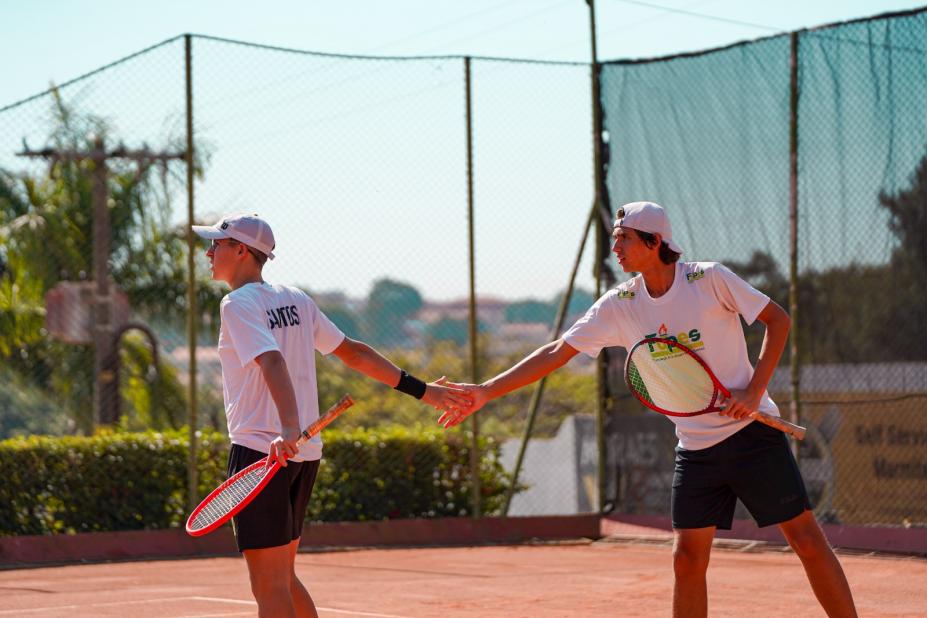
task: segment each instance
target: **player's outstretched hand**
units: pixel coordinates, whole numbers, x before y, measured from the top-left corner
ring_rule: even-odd
[[[444,412],[437,422],[445,428],[449,428],[459,424],[470,415],[482,408],[490,399],[486,388],[480,385],[464,383],[448,383],[449,385],[466,389],[472,402],[469,406],[448,410]]]
[[[467,408],[472,405],[472,399],[471,392],[467,385],[451,383],[448,382],[446,376],[442,377],[426,385],[426,391],[421,400],[426,403],[443,412]]]

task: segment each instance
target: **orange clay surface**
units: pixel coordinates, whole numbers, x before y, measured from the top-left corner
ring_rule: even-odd
[[[357,550],[298,554],[296,572],[312,593],[322,618],[466,617],[669,616],[672,587],[671,547],[663,540],[652,544],[579,541],[552,545],[492,546],[485,547]],[[240,557],[76,565],[0,571],[0,617],[223,617],[256,615],[244,562]],[[797,557],[780,547],[748,552],[743,545],[738,549],[714,548],[709,573],[709,612],[711,616],[800,618],[825,615],[815,601]],[[927,616],[927,558],[841,555],[861,616]]]

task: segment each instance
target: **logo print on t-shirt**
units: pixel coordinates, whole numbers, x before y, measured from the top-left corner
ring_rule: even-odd
[[[300,324],[299,316],[295,305],[276,308],[272,310],[267,310],[266,312],[269,318],[269,323],[270,329],[281,328],[289,326],[296,326]]]
[[[668,329],[665,324],[662,324],[656,333],[647,334],[644,338],[660,337],[685,345],[694,351],[702,349],[705,345],[701,338],[701,333],[696,327],[687,331],[682,331],[675,335],[668,335]],[[671,345],[654,342],[647,344],[652,357],[656,359],[682,352],[680,352]]]
[[[705,274],[704,270],[697,270],[697,271],[686,274],[687,283],[691,283],[698,280],[704,278]]]

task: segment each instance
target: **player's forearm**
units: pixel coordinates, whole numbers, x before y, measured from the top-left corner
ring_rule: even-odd
[[[400,368],[369,346],[360,341],[346,340],[344,349],[335,350],[338,357],[350,368],[391,387],[395,387],[399,383],[401,372]]]
[[[766,330],[760,352],[748,390],[759,394],[765,391],[772,377],[784,351],[787,342],[791,322],[787,313],[776,305],[777,311],[771,312],[766,321]]]
[[[494,399],[541,379],[568,362],[578,352],[560,339],[539,348],[509,369],[482,384],[490,399]]]
[[[302,429],[299,425],[298,405],[296,399],[295,393],[284,358],[279,352],[269,352],[259,356],[256,360],[260,366],[262,374],[267,385],[278,412],[282,427]]]

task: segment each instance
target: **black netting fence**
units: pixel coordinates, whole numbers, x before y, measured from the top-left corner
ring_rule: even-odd
[[[927,95],[927,49],[923,44],[927,16],[920,12],[795,33],[798,109],[790,114],[792,35],[784,35],[710,52],[654,61],[608,63],[603,69],[603,108],[612,151],[607,183],[615,204],[645,197],[668,206],[686,259],[722,261],[786,308],[790,303],[790,128],[797,126],[797,309],[794,313],[800,383],[798,412],[811,431],[798,456],[818,514],[826,521],[860,524],[927,524],[927,423],[927,357],[915,343],[927,336],[925,269],[927,262],[927,119],[922,112]],[[631,512],[667,512],[674,440],[669,424],[647,416],[630,403],[620,380],[613,380],[609,457],[610,485],[619,508]],[[793,404],[788,352],[769,389],[786,418]],[[762,336],[753,326],[746,331],[754,353]]]

